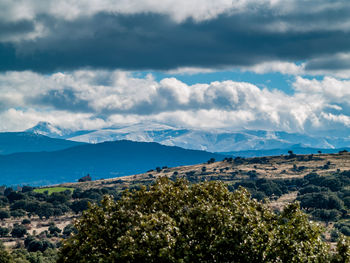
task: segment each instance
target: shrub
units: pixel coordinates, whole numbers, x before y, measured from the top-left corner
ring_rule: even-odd
[[[4,227],[0,227],[0,237],[4,237],[8,235],[10,231],[8,228]]]
[[[23,219],[21,223],[23,224],[21,225],[27,225],[31,224],[31,220],[30,220],[26,218],[24,219]]]
[[[27,234],[27,232],[26,228],[22,225],[15,224],[11,232],[12,237],[20,238]]]
[[[9,211],[5,210],[0,210],[0,220],[2,220],[6,218],[9,218],[10,216],[10,215]]]

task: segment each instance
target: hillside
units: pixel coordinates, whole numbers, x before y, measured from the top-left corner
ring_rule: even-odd
[[[93,178],[97,179],[123,176],[145,172],[156,167],[171,166],[171,167],[183,165],[202,163],[211,158],[222,159],[225,157],[217,154],[201,151],[191,150],[187,150],[177,147],[166,146],[155,143],[148,143],[125,141],[117,141],[97,144],[90,144],[82,145],[58,151],[49,152],[17,153],[0,156],[1,183],[8,185],[26,184],[33,185],[42,185],[55,184],[65,182],[73,182],[87,174],[91,174]]]
[[[141,186],[151,184],[158,177],[165,176],[172,179],[184,178],[193,183],[215,180],[223,181],[228,187],[232,191],[242,186],[249,190],[253,198],[260,200],[269,200],[269,204],[274,210],[279,211],[288,203],[298,200],[304,212],[308,213],[312,220],[320,221],[327,230],[326,235],[328,241],[332,242],[336,240],[340,233],[350,237],[350,153],[343,151],[335,154],[299,155],[292,153],[288,155],[253,158],[227,158],[223,161],[171,168],[125,177],[74,184],[64,184],[65,187],[75,187],[86,190],[93,189],[113,189],[119,194],[125,189],[137,189]]]
[[[334,154],[296,155],[292,153],[288,155],[253,158],[231,158],[227,157],[222,161],[215,161],[207,157],[216,156],[205,152],[191,152],[175,147],[168,147],[153,143],[138,143],[127,141],[120,142],[106,143],[92,145],[86,145],[72,148],[61,151],[74,162],[75,156],[84,152],[87,158],[85,165],[89,162],[94,165],[94,160],[86,155],[104,158],[102,151],[108,152],[108,158],[117,160],[122,164],[125,160],[116,153],[115,148],[121,149],[125,146],[131,150],[122,154],[133,158],[130,164],[135,164],[141,159],[151,163],[151,151],[168,158],[178,158],[184,160],[195,153],[207,160],[199,164],[174,167],[163,167],[132,175],[77,183],[66,183],[49,187],[34,189],[30,187],[24,187],[15,192],[12,188],[0,187],[0,210],[3,217],[2,235],[1,239],[7,247],[14,246],[17,241],[23,243],[23,238],[14,237],[11,231],[15,228],[15,224],[24,225],[24,219],[30,219],[29,225],[25,225],[27,232],[35,236],[34,244],[40,240],[48,240],[53,244],[57,243],[61,238],[66,238],[73,229],[70,223],[79,216],[79,213],[87,208],[89,202],[99,202],[106,193],[118,200],[125,189],[138,189],[142,186],[152,184],[157,178],[165,176],[175,180],[179,178],[185,178],[191,183],[216,180],[223,181],[231,192],[243,186],[251,193],[252,197],[261,200],[268,200],[268,204],[275,211],[281,211],[286,204],[298,200],[304,212],[309,214],[310,219],[319,221],[326,228],[325,237],[328,242],[334,242],[341,232],[350,237],[350,222],[349,218],[350,206],[350,153],[342,152]],[[55,158],[57,152],[53,152],[51,158],[43,160],[43,165],[48,162],[53,162],[57,165]],[[14,154],[16,160],[23,154]],[[27,244],[26,249],[31,250],[31,246]],[[89,149],[82,151],[81,147]]]
[[[229,155],[236,157],[236,156],[245,157],[256,157],[273,156],[284,155],[288,153],[288,151],[292,150],[295,154],[300,154],[304,155],[309,154],[316,154],[320,152],[323,153],[337,153],[340,151],[345,150],[349,151],[350,149],[349,147],[337,148],[327,148],[329,149],[321,148],[316,148],[304,147],[299,144],[297,144],[288,148],[282,149],[281,148],[271,149],[263,150],[265,149],[257,150],[236,151],[226,152],[220,152],[220,154]]]
[[[102,187],[107,184],[113,186],[119,186],[121,181],[125,184],[132,185],[144,182],[145,183],[153,181],[155,177],[164,176],[171,177],[173,176],[186,178],[191,181],[212,180],[222,180],[229,183],[233,183],[244,180],[249,180],[252,176],[255,178],[274,180],[272,179],[283,179],[302,178],[310,173],[315,172],[322,176],[327,176],[339,171],[346,171],[350,170],[350,153],[344,152],[333,154],[297,155],[291,159],[289,155],[277,156],[273,156],[249,158],[226,158],[226,160],[209,163],[204,163],[163,169],[159,172],[155,171],[127,176],[102,180],[98,180],[90,182],[73,184],[63,184],[65,187],[66,185],[84,188],[89,188]]]

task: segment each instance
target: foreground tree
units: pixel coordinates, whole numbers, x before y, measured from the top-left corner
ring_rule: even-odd
[[[190,185],[185,181],[181,180],[173,182],[166,178],[161,178],[147,190],[144,186],[140,191],[127,192],[123,195],[122,199],[116,202],[109,197],[105,197],[100,206],[95,205],[85,212],[76,225],[78,232],[66,241],[61,249],[58,262],[328,262],[332,260],[336,262],[347,262],[346,255],[348,251],[344,246],[339,246],[345,255],[330,256],[329,247],[321,238],[322,231],[318,225],[310,222],[305,214],[300,211],[298,204],[292,204],[286,207],[280,215],[273,213],[266,205],[251,199],[249,193],[242,188],[235,192],[229,192],[224,184],[219,182],[207,182],[199,184]]]

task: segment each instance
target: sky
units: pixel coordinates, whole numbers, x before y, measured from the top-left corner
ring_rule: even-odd
[[[350,0],[248,0],[101,0],[0,0],[0,131],[22,131],[41,121],[46,121],[63,128],[75,130],[98,129],[138,123],[162,123],[181,128],[241,130],[247,129],[295,132],[313,134],[321,132],[330,134],[335,131],[348,131],[350,123]]]

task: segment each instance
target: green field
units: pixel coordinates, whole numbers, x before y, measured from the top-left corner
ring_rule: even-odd
[[[62,192],[68,190],[70,190],[72,193],[74,190],[74,188],[62,187],[45,187],[47,188],[42,188],[34,189],[34,192],[40,193],[44,193],[44,192],[48,191],[48,193],[49,195],[56,192]]]

